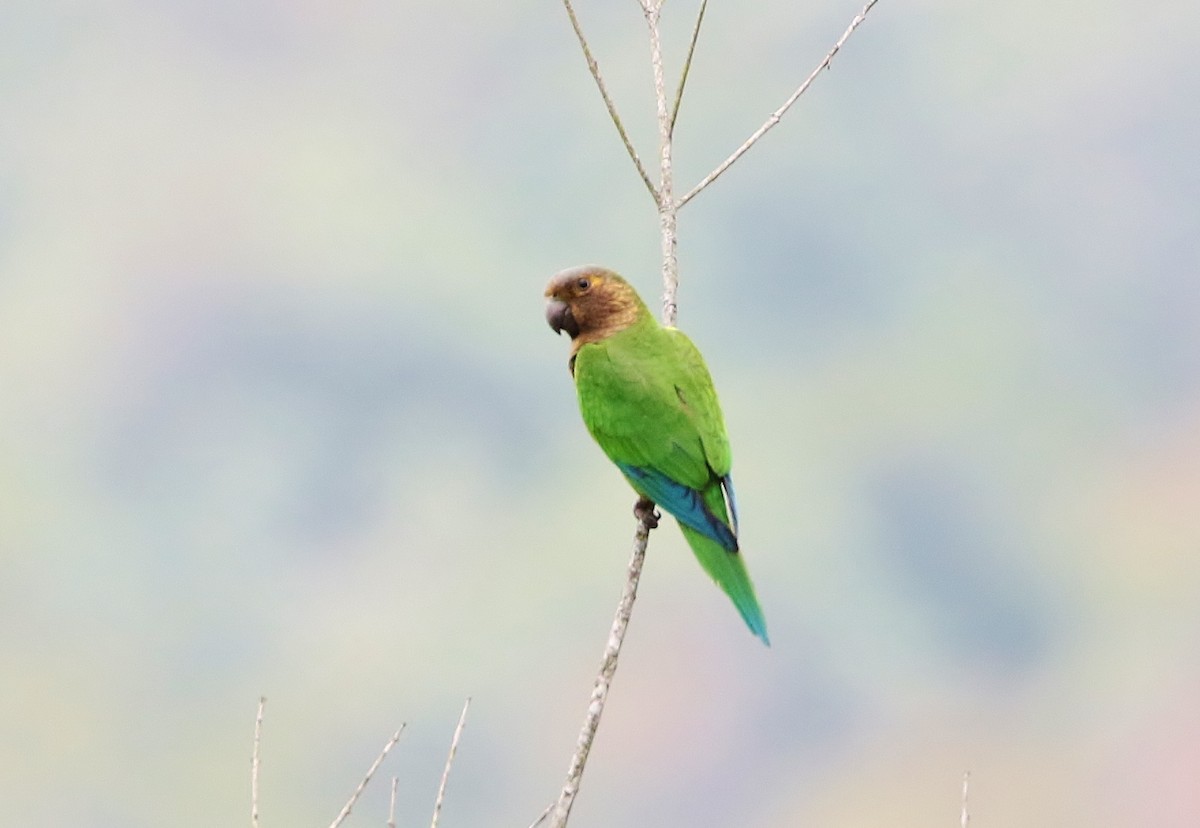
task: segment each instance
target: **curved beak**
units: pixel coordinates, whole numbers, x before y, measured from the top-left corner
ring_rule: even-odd
[[[557,298],[552,298],[547,301],[545,314],[549,326],[557,333],[566,332],[573,339],[579,335],[579,327],[567,303]]]

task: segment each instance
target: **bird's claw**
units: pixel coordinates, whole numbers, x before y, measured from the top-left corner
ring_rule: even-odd
[[[649,529],[653,529],[657,528],[661,515],[656,509],[656,504],[648,498],[642,497],[635,503],[634,510],[635,517]]]

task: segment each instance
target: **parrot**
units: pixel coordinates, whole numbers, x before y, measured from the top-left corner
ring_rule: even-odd
[[[553,277],[545,291],[547,322],[556,333],[567,333],[571,340],[568,367],[574,379],[581,415],[587,430],[639,496],[634,514],[650,528],[657,526],[656,504],[674,517],[702,568],[730,598],[751,632],[769,646],[766,623],[739,547],[737,507],[731,475],[731,451],[720,406],[709,371],[696,345],[680,330],[660,324],[630,284],[614,271],[591,264],[564,269]]]

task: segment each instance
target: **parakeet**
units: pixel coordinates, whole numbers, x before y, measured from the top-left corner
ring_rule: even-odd
[[[652,515],[655,503],[674,516],[700,564],[732,600],[751,631],[769,645],[765,621],[738,545],[736,504],[731,476],[731,453],[723,419],[710,374],[697,348],[679,329],[661,326],[635,291],[620,275],[596,265],[566,269],[552,278],[545,292],[547,321],[555,332],[565,332],[572,338],[568,365],[575,380],[581,413],[588,431],[640,496],[637,513]]]

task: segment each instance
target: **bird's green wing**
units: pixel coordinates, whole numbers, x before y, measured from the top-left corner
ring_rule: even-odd
[[[711,480],[713,472],[703,431],[711,431],[712,415],[708,409],[716,403],[711,381],[701,359],[702,376],[695,376],[695,363],[686,346],[699,357],[690,341],[682,348],[676,334],[655,326],[651,328],[631,329],[579,350],[575,369],[582,416],[590,432],[610,458],[618,464],[652,469],[689,488],[700,490]],[[723,458],[718,450],[713,462],[728,461],[728,444],[725,440]],[[720,440],[708,440],[715,448],[720,449]]]
[[[698,349],[684,333],[674,328],[669,328],[664,330],[671,342],[679,368],[675,379],[678,395],[689,412],[691,420],[702,442],[706,461],[710,469],[720,478],[730,473],[732,457],[724,421],[714,386],[706,364]]]
[[[726,549],[736,550],[736,517],[729,474],[731,459],[728,440],[711,378],[699,352],[684,334],[655,324],[626,331],[580,350],[575,366],[582,413],[590,432],[639,493],[652,499],[684,523],[720,542]]]
[[[736,540],[736,512],[730,478],[731,454],[722,416],[710,374],[698,350],[683,333],[653,325],[632,328],[578,350],[574,372],[584,421],[596,441],[639,493],[651,499],[679,520],[683,534],[702,566],[732,600],[750,629],[766,643],[766,626]]]

